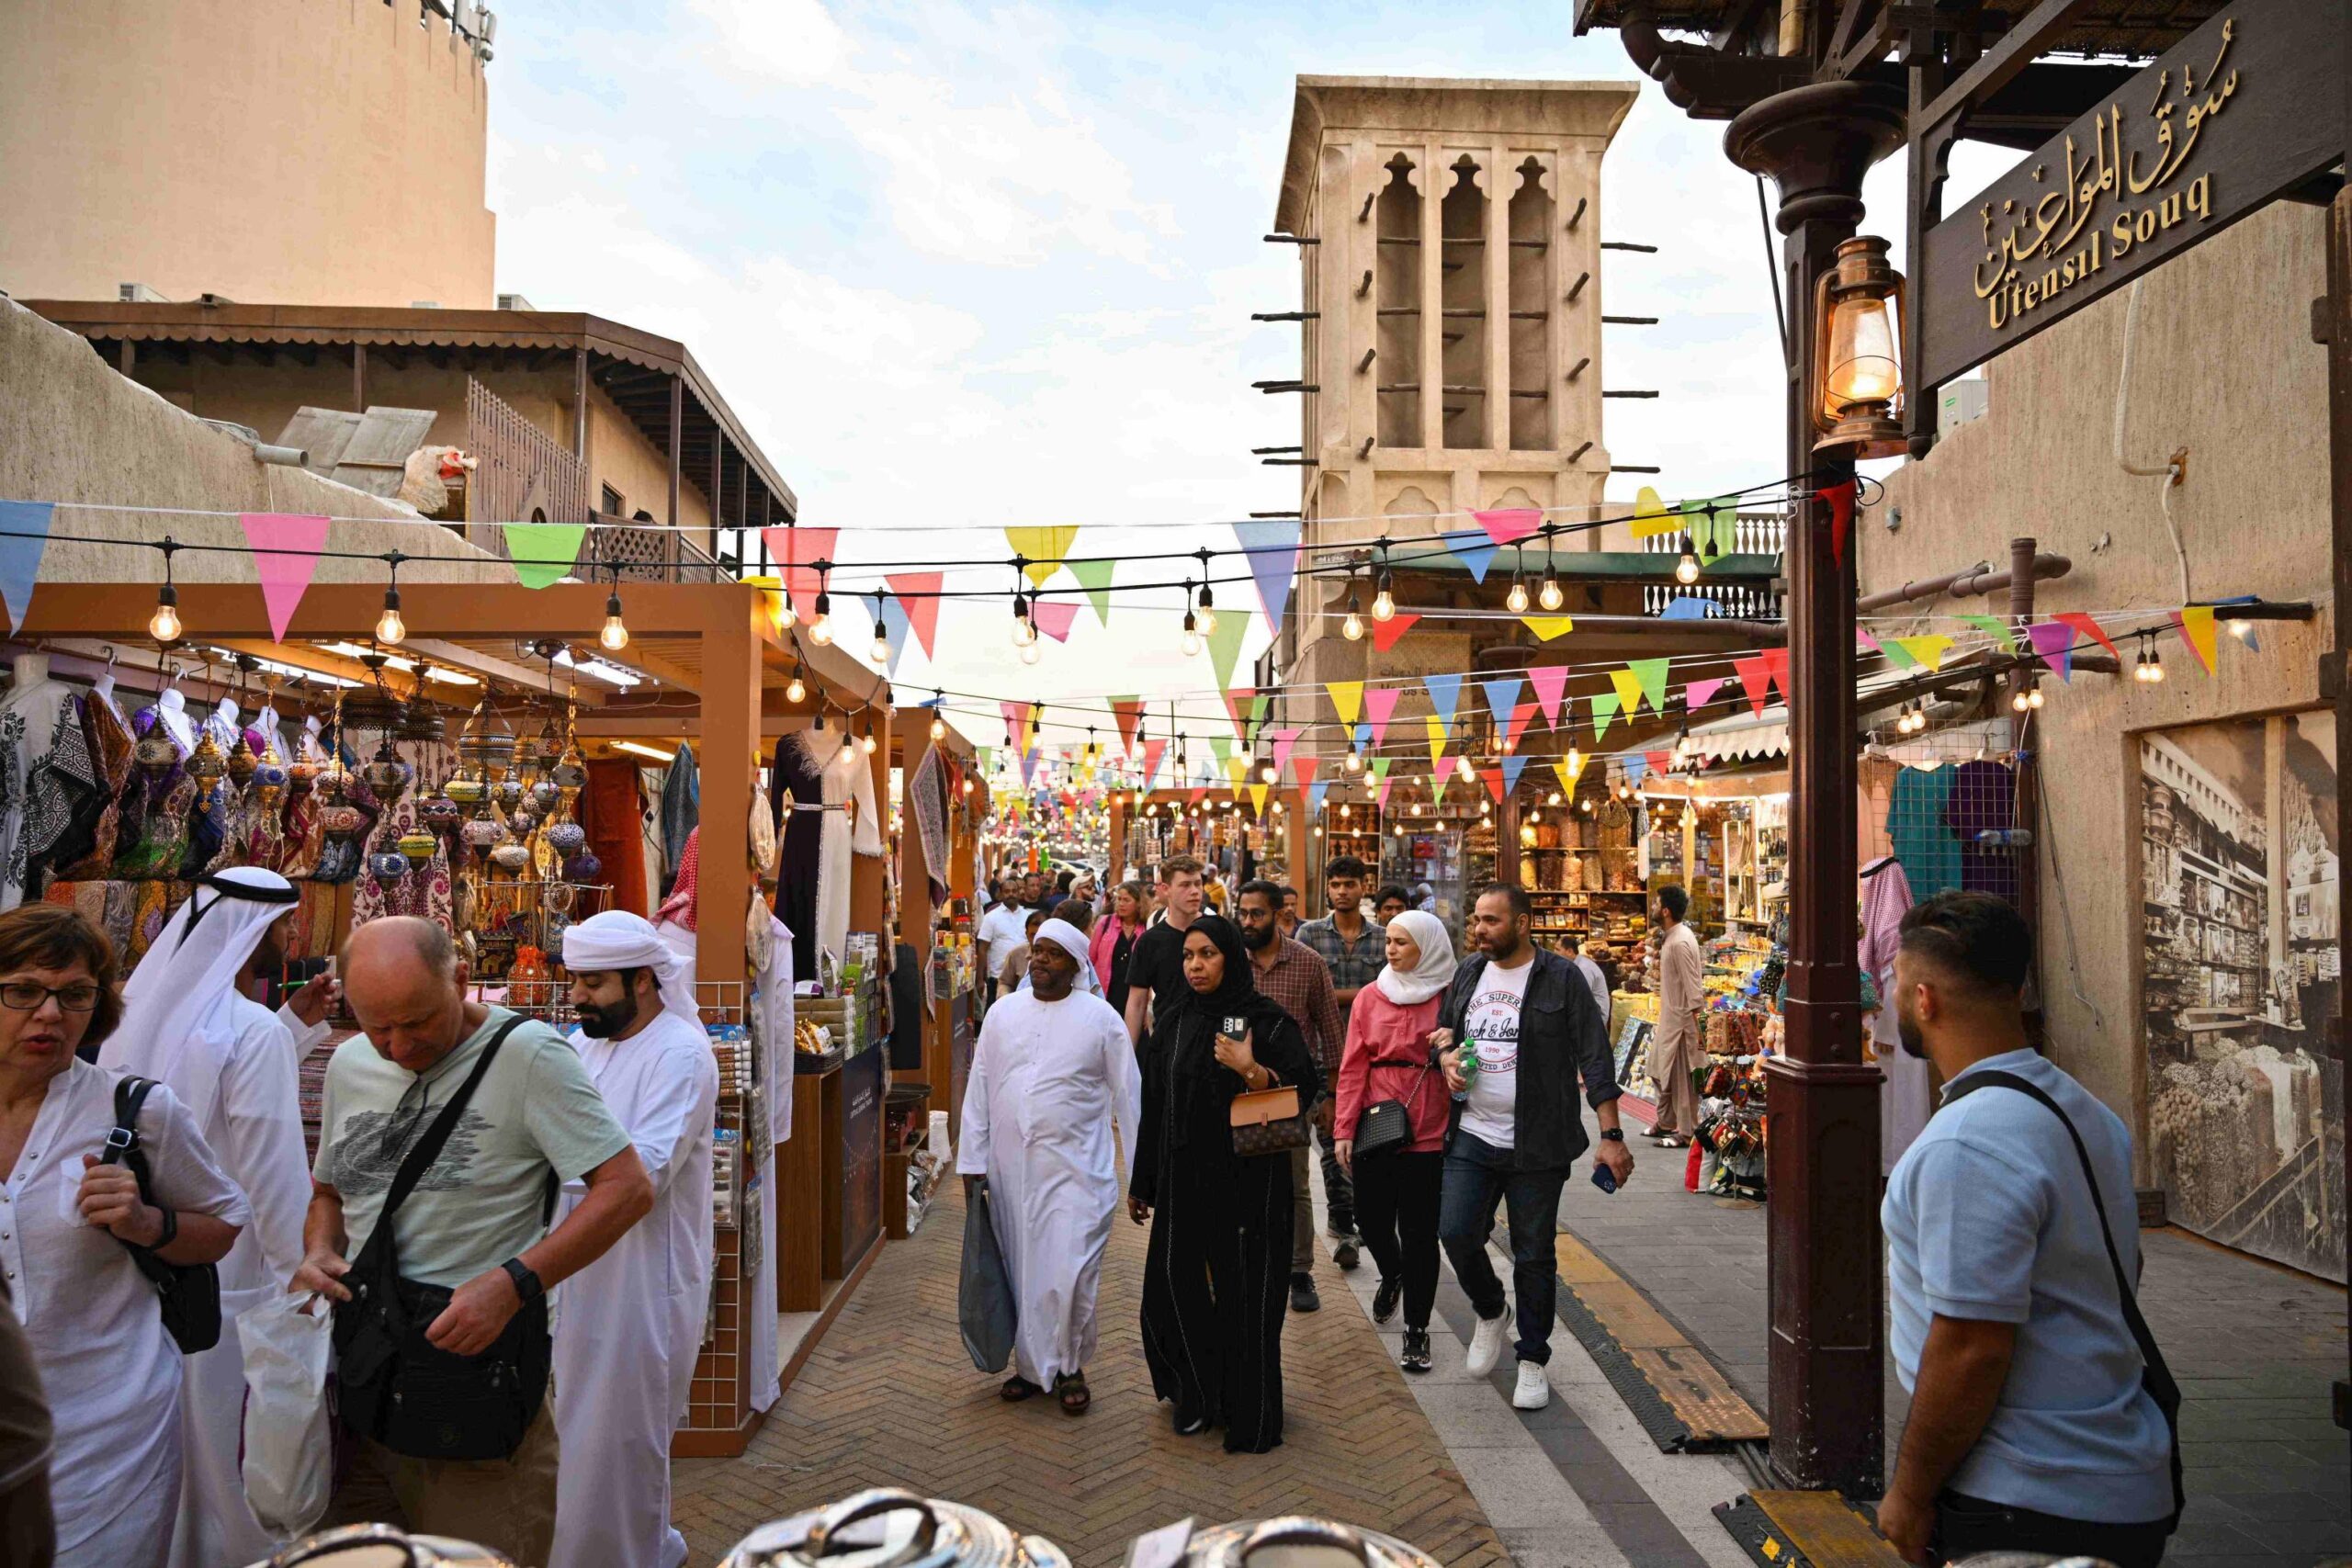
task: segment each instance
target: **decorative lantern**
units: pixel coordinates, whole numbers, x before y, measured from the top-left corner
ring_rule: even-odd
[[[530,855],[528,848],[519,840],[508,839],[494,845],[490,852],[490,857],[493,864],[502,871],[511,874],[520,873],[529,863]]]
[[[604,868],[601,860],[593,852],[583,849],[564,861],[563,873],[566,881],[585,886],[597,886]]]
[[[259,761],[245,734],[241,731],[226,761],[227,773],[233,784],[241,790],[252,780]]]
[[[404,855],[396,852],[380,852],[368,857],[367,867],[378,883],[387,888],[395,886],[408,874],[411,863]]]
[[[187,770],[192,776],[208,788],[225,775],[227,771],[227,761],[209,731],[199,731],[197,744],[187,759]]]
[[[413,866],[422,866],[431,859],[438,846],[438,841],[432,833],[420,830],[402,834],[397,841],[397,848],[401,855]]]
[[[1840,243],[1832,267],[1818,279],[1815,300],[1816,336],[1813,382],[1820,400],[1814,411],[1816,454],[1851,461],[1902,456],[1909,450],[1900,420],[1905,398],[1899,344],[1905,305],[1905,279],[1890,265],[1887,241],[1874,236],[1857,236]]]
[[[485,812],[480,812],[462,825],[460,836],[469,847],[478,852],[486,852],[506,836],[504,826]]]
[[[410,776],[410,769],[400,758],[388,736],[380,740],[373,756],[361,769],[362,778],[379,799],[389,804],[398,796],[405,787]]]
[[[576,822],[560,819],[548,825],[544,830],[543,836],[549,846],[557,854],[568,856],[575,853],[584,847],[586,840],[584,829]]]
[[[550,778],[543,778],[529,785],[526,794],[533,812],[541,818],[550,816],[563,804],[562,788]]]

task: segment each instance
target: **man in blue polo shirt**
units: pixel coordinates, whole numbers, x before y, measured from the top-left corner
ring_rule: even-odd
[[[1931,1059],[1947,1083],[1942,1107],[1893,1171],[1883,1206],[1894,1351],[1912,1403],[1894,1477],[1877,1514],[1881,1531],[1911,1562],[1951,1561],[1988,1550],[2094,1556],[2127,1568],[2154,1568],[2176,1519],[2173,1433],[2143,1379],[2145,1364],[2126,1315],[2118,1269],[2136,1282],[2139,1262],[2129,1133],[2117,1116],[2028,1043],[2019,998],[2033,949],[2030,931],[2010,904],[1986,894],[1957,893],[1934,897],[1905,917],[1894,974],[1902,1049]],[[2007,1073],[2045,1094],[2064,1118],[2023,1090],[1984,1078]],[[2095,1193],[2066,1123],[2077,1131],[2098,1181]]]

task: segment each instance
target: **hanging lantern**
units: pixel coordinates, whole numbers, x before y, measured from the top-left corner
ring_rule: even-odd
[[[1820,399],[1814,412],[1816,454],[1850,461],[1904,456],[1908,449],[1901,421],[1905,391],[1898,347],[1906,284],[1888,261],[1888,242],[1874,236],[1857,236],[1839,244],[1834,265],[1818,281],[1815,299],[1816,334],[1813,383]]]

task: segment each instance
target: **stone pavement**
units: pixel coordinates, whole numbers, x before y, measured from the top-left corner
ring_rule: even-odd
[[[1133,1536],[1193,1514],[1205,1523],[1292,1512],[1319,1513],[1395,1535],[1458,1568],[1487,1568],[1511,1561],[1382,1341],[1327,1262],[1323,1269],[1324,1312],[1289,1318],[1283,1344],[1287,1416],[1284,1444],[1266,1456],[1226,1455],[1215,1438],[1182,1439],[1171,1433],[1170,1408],[1153,1401],[1136,1330],[1145,1232],[1120,1218],[1105,1265],[1091,1412],[1071,1419],[1043,1397],[1010,1406],[997,1397],[998,1378],[975,1373],[957,1337],[956,1289],[963,1217],[960,1190],[950,1182],[910,1241],[889,1244],[741,1460],[678,1461],[673,1510],[695,1565],[712,1563],[752,1526],[883,1484],[972,1504],[1062,1547],[1079,1565],[1117,1565]]]
[[[2352,1552],[2352,1449],[2329,1416],[2330,1383],[2346,1371],[2346,1295],[2341,1288],[2222,1249],[2177,1230],[2143,1232],[2142,1305],[2184,1392],[2183,1438],[2188,1508],[2166,1560],[2209,1568],[2238,1563],[2270,1567],[2335,1561]],[[1762,1206],[1690,1194],[1674,1184],[1641,1180],[1611,1197],[1580,1181],[1569,1182],[1560,1221],[1703,1347],[1759,1411],[1768,1408],[1765,1214]],[[1889,1366],[1889,1453],[1898,1441],[1906,1403]],[[1652,1152],[1641,1174],[1651,1175],[1662,1163]]]

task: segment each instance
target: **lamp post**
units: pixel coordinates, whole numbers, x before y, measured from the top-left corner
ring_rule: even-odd
[[[1869,167],[1903,143],[1906,115],[1900,93],[1852,82],[1811,83],[1755,103],[1729,124],[1724,147],[1733,163],[1776,183],[1788,322],[1787,460],[1790,474],[1816,476],[1801,482],[1787,544],[1791,700],[1792,844],[1801,858],[1793,868],[1785,1052],[1769,1060],[1768,1136],[1770,1464],[1784,1485],[1877,1495],[1884,1474],[1884,1327],[1880,1196],[1879,1069],[1861,1059],[1857,953],[1853,551],[1834,552],[1828,508],[1810,492],[1851,477],[1856,452],[1842,443],[1815,451],[1840,306],[1857,347],[1877,342],[1862,319],[1872,278],[1868,247],[1852,254],[1856,288],[1824,287],[1862,218],[1861,182]],[[1876,398],[1849,397],[1854,415],[1871,421]],[[1847,393],[1879,389],[1849,375]]]

